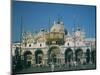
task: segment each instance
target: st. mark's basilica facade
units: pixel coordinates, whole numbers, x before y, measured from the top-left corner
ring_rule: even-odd
[[[71,34],[68,30],[67,32],[67,28],[64,28],[64,24],[63,21],[57,20],[56,22],[55,20],[52,26],[49,30],[46,30],[42,28],[39,32],[35,33],[27,32],[23,32],[22,34],[21,41],[19,42],[12,43],[12,47],[11,45],[12,51],[13,63],[15,64],[19,61],[23,61],[23,66],[47,66],[51,64],[58,65],[69,64],[73,66],[74,65],[87,64],[85,63],[95,64],[96,62],[96,38],[86,38],[86,34],[80,27],[76,27],[72,33]],[[19,58],[20,55],[20,60],[18,60]]]

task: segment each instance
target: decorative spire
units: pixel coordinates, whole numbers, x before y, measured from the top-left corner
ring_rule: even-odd
[[[77,30],[80,31],[81,30],[80,25],[78,23]]]
[[[57,23],[58,24],[60,24],[60,18],[58,18]]]
[[[61,17],[59,15],[57,18],[57,24],[61,24]]]

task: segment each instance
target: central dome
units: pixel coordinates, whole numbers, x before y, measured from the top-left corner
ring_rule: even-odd
[[[62,21],[58,21],[56,23],[54,20],[54,23],[50,31],[51,32],[55,32],[64,33],[64,25]]]

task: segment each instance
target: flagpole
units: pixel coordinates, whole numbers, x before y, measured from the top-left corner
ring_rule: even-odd
[[[74,49],[73,60],[76,61],[75,50],[76,45],[75,38],[75,18],[76,16],[73,17],[74,19],[73,23],[74,21],[74,27],[73,31],[74,35],[73,33],[74,37],[73,36],[74,39]]]
[[[22,36],[22,15],[21,17],[21,21],[20,25],[21,23],[20,30],[20,46],[19,57],[20,61],[19,59],[20,65],[21,69],[22,67],[22,63],[21,59],[22,59],[21,55],[21,51],[22,47],[21,49],[22,44],[21,46]]]
[[[22,35],[22,15],[21,17],[21,23],[20,34],[20,57],[21,55],[21,47]]]

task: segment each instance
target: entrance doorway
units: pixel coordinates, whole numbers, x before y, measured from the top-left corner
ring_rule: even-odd
[[[71,62],[73,59],[73,52],[71,48],[67,48],[69,49],[66,49],[65,54],[65,63],[71,63]]]
[[[38,49],[39,50],[36,50],[35,54],[35,58],[36,64],[41,65],[43,64],[43,54],[42,50]]]
[[[55,46],[52,46],[48,51],[48,63],[51,64],[49,63],[58,64],[60,63],[60,51],[59,47]]]
[[[32,58],[32,53],[30,51],[26,51],[24,54],[24,64],[26,67],[30,67],[32,63],[31,64]]]

